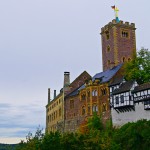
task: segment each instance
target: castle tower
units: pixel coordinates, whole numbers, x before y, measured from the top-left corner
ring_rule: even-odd
[[[120,64],[126,61],[130,61],[134,56],[134,55],[136,52],[136,47],[135,30],[136,30],[135,25],[134,23],[125,22],[125,23],[122,21],[117,22],[116,19],[113,20],[102,28],[101,29],[102,48],[102,55],[103,67],[103,71],[104,71]]]

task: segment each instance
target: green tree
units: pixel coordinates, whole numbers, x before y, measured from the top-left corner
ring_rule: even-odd
[[[119,150],[149,150],[150,146],[150,121],[144,120],[140,120],[134,123],[128,123],[123,126],[119,129],[116,129],[115,133],[114,131],[113,143],[111,147],[112,150],[116,149]]]
[[[150,51],[147,50],[149,49],[146,49],[142,48],[137,54],[132,61],[126,63],[125,66],[125,76],[127,80],[135,80],[140,84],[147,83],[145,82],[150,82]]]

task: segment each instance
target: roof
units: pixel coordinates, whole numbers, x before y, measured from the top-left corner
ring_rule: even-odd
[[[133,93],[141,91],[148,89],[150,89],[150,82],[143,84],[135,87],[135,90],[134,88]]]
[[[122,64],[121,64],[117,66],[116,66],[111,69],[107,70],[103,72],[97,73],[97,74],[93,76],[92,81],[96,80],[94,79],[99,79],[100,80],[100,84],[103,83],[110,81],[110,80],[118,71],[122,66]],[[81,90],[85,88],[85,84],[84,84],[77,90]]]
[[[110,81],[110,80],[118,71],[122,66],[122,64],[118,64],[120,65],[113,67],[113,68],[100,73],[97,73],[92,79],[93,82],[95,79],[100,79],[100,83],[104,83]]]
[[[118,77],[114,78],[114,79],[109,85],[109,86],[113,86],[118,85],[123,81],[124,77],[122,76],[123,77]]]
[[[78,91],[80,90],[77,89],[75,90],[69,94],[65,96],[67,97],[74,96],[78,95]]]
[[[133,83],[134,85],[134,81],[126,81],[126,82],[121,84],[121,86],[113,91],[112,94],[114,95],[126,92],[130,91],[130,88],[131,90]]]

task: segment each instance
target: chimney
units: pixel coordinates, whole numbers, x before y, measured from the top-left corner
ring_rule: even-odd
[[[50,88],[48,88],[48,105],[50,102]]]
[[[70,84],[70,72],[64,72],[64,87],[68,87]]]
[[[56,97],[56,90],[54,90],[54,100]]]

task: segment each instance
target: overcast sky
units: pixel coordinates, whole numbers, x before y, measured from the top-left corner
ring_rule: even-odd
[[[52,91],[51,94],[51,99],[53,96],[53,90],[56,89],[57,91],[62,87],[64,71],[69,71],[71,75],[71,82],[81,73],[85,70],[92,76],[97,73],[102,71],[102,62],[100,29],[114,18],[114,13],[111,7],[114,4],[114,0],[0,0],[0,142],[9,143],[16,143],[25,137],[29,131],[34,132],[39,125],[45,129],[45,106],[47,103],[47,89],[50,87]],[[150,19],[149,15],[150,11],[150,0],[117,0],[115,2],[119,9],[119,16],[120,20],[132,22],[136,24],[136,33],[137,49],[144,47],[150,49]]]

